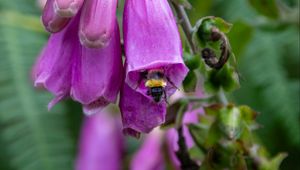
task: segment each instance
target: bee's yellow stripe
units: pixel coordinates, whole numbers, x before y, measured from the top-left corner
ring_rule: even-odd
[[[151,80],[147,80],[145,84],[146,87],[165,87],[167,85],[165,81],[162,79],[149,79]]]

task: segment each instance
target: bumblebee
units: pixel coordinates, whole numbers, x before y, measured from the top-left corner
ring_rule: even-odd
[[[148,88],[147,95],[151,96],[155,102],[160,102],[163,95],[165,97],[165,101],[167,97],[166,94],[165,87],[167,86],[167,82],[165,77],[164,74],[163,70],[150,70],[147,74],[145,85]]]

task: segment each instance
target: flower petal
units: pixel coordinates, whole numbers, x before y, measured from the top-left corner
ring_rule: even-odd
[[[111,38],[112,34],[114,30],[116,17],[117,0],[87,0],[84,5],[81,18],[80,29],[79,36],[80,34],[80,40],[82,44],[88,47],[93,48],[106,47],[109,42]]]
[[[54,5],[54,0],[47,0],[46,4],[44,8],[42,16],[42,20],[43,24],[47,31],[52,32],[50,33],[55,33],[60,31],[69,23],[70,19],[71,18],[65,18],[60,16],[55,12]]]
[[[81,131],[79,151],[76,162],[76,170],[121,170],[122,158],[122,149],[123,149],[121,128],[119,122],[113,117],[107,113],[102,112],[85,118],[83,126]]]
[[[81,55],[78,60],[78,63],[76,63],[73,72],[73,77],[72,84],[71,95],[74,100],[78,101],[84,105],[84,110],[86,114],[92,114],[98,111],[104,107],[111,102],[115,102],[123,80],[123,69],[121,53],[120,37],[119,32],[118,26],[119,25],[115,24],[115,28],[112,37],[112,39],[107,47],[98,49],[92,49],[81,46]]]
[[[141,132],[145,133],[149,133],[153,128],[161,124],[165,121],[166,109],[166,104],[163,102],[158,104],[134,90],[125,83],[121,92],[120,103],[120,108],[122,115],[122,120],[125,133],[126,132],[132,132],[128,134],[130,135],[134,134],[134,136]]]
[[[164,170],[164,162],[162,149],[163,145],[163,132],[158,129],[157,129],[152,132],[146,137],[142,146],[141,147],[133,157],[131,163],[131,170]]]
[[[177,88],[182,82],[188,71],[187,67],[184,64],[182,57],[182,48],[179,34],[177,26],[171,10],[168,4],[167,0],[152,1],[146,0],[127,0],[125,5],[123,22],[124,24],[124,41],[127,65],[126,70],[126,78],[125,82],[131,87],[134,88],[138,87],[137,90],[146,96],[147,96],[140,87],[139,81],[140,73],[145,70],[160,68],[165,70],[165,74],[171,82],[168,83],[166,88],[167,92],[167,97],[174,93]]]
[[[84,1],[85,0],[54,0],[54,7],[55,11],[59,16],[64,17],[70,17],[75,16],[80,9]]]
[[[71,89],[72,69],[74,60],[80,55],[80,45],[77,34],[78,30],[79,19],[78,17],[73,19],[69,25],[65,29],[58,33],[52,34],[47,44],[44,48],[35,66],[34,67],[33,74],[35,86],[41,86],[53,93],[56,97],[53,101],[49,103],[49,109],[56,103],[60,100],[69,95],[70,87]]]

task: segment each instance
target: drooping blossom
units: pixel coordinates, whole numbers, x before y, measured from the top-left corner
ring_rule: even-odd
[[[68,25],[71,19],[77,15],[81,15],[80,20],[80,28],[78,32],[80,38],[80,42],[87,47],[94,48],[102,48],[107,46],[111,38],[115,28],[116,12],[117,4],[117,0],[53,0],[47,0],[45,7],[43,11],[42,20],[45,27],[49,32],[54,33],[58,32],[62,30]]]
[[[112,37],[108,46],[104,48],[91,49],[81,45],[77,35],[79,27],[80,14],[70,20],[70,22],[63,30],[57,33],[51,34],[50,38],[47,44],[44,48],[33,70],[35,86],[41,86],[53,93],[56,97],[49,103],[48,107],[50,108],[63,98],[71,96],[76,101],[80,102],[84,107],[84,112],[87,114],[91,114],[98,111],[108,104],[115,101],[122,83],[123,72],[118,25],[116,23]]]
[[[123,123],[124,133],[132,136],[139,137],[140,132],[148,133],[155,127],[160,124],[164,122],[165,118],[166,110],[166,104],[162,102],[163,103],[155,103],[150,100],[134,90],[125,83],[124,83],[123,87],[121,91],[120,105],[120,109],[122,114],[122,119]]]
[[[148,133],[150,130],[164,122],[165,110],[165,102],[164,100],[172,95],[180,85],[188,71],[187,67],[184,65],[182,57],[182,48],[178,29],[170,7],[167,0],[126,0],[123,18],[123,27],[124,43],[126,60],[125,64],[126,70],[125,84],[121,95],[121,101],[120,105],[125,128],[135,133],[144,132]],[[157,69],[162,70],[166,83],[164,89],[164,99],[160,102],[155,102],[149,94],[149,90],[145,85],[146,80],[142,77],[142,73]],[[131,95],[135,97],[127,97]]]
[[[122,168],[123,136],[121,130],[121,124],[120,120],[108,113],[103,111],[103,112],[84,118],[84,123],[81,130],[79,150],[77,155],[76,166],[75,170],[121,170]]]

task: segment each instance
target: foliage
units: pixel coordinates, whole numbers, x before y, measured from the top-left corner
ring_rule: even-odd
[[[51,99],[50,95],[44,92],[38,92],[33,89],[30,76],[31,68],[42,46],[45,42],[47,37],[39,21],[38,12],[33,6],[34,2],[19,1],[18,3],[11,1],[1,1],[0,4],[1,9],[0,14],[1,18],[0,25],[0,52],[1,56],[0,69],[1,76],[0,81],[1,88],[0,93],[0,148],[1,152],[0,161],[0,169],[7,170],[20,169],[29,170],[40,169],[51,170],[55,169],[60,170],[72,169],[81,118],[81,108],[71,103],[64,103],[48,113],[47,106],[47,102]]]
[[[218,16],[224,19],[211,20],[221,31],[225,32],[231,45],[231,51],[235,53],[236,61],[232,52],[229,61],[222,69],[217,71],[206,66],[198,53],[192,55],[188,49],[184,55],[185,63],[191,70],[183,85],[185,91],[195,91],[198,73],[202,73],[206,81],[201,80],[207,91],[218,97],[220,89],[227,91],[237,90],[229,95],[231,101],[238,103],[224,106],[218,105],[206,108],[206,115],[201,118],[199,124],[190,124],[189,128],[198,146],[188,150],[192,159],[205,160],[202,169],[208,169],[212,167],[221,167],[238,168],[247,166],[253,169],[258,164],[250,159],[244,159],[244,156],[259,158],[260,170],[277,169],[283,159],[282,169],[299,169],[300,138],[299,63],[299,1],[293,0],[282,1],[266,0],[262,1],[256,0],[243,1],[239,0],[223,1],[217,0],[185,0],[173,0],[178,4],[183,4],[187,7],[193,6],[187,12],[192,24],[196,26],[199,18],[206,16]],[[46,106],[51,97],[48,93],[34,90],[30,79],[31,68],[47,37],[39,21],[40,12],[35,6],[36,2],[32,0],[27,1],[16,0],[12,1],[0,1],[0,52],[1,56],[0,73],[0,169],[6,170],[27,169],[63,170],[72,169],[76,151],[78,135],[82,117],[80,106],[70,101],[65,102],[55,107],[51,112],[47,111]],[[170,107],[177,115],[171,115],[166,125],[174,124],[179,125],[188,101],[184,100]],[[201,45],[212,48],[218,55],[220,42],[216,42]],[[137,142],[130,142],[129,153],[133,153]],[[254,113],[250,107],[259,112],[256,123],[253,117]],[[214,159],[216,155],[220,156],[222,161],[218,162]],[[233,24],[229,32],[230,24],[224,24],[225,20]],[[213,102],[210,98],[202,102],[207,103]],[[119,13],[122,9],[122,0],[119,7]],[[287,159],[285,154],[277,154],[281,152],[288,153]],[[258,128],[252,134],[252,127]]]

